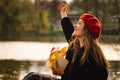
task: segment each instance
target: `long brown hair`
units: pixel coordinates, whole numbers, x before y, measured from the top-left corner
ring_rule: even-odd
[[[107,59],[106,59],[102,50],[99,43],[98,39],[94,39],[91,35],[87,28],[87,26],[84,26],[82,33],[84,35],[83,39],[84,47],[84,52],[80,60],[80,65],[84,65],[85,61],[87,60],[87,56],[90,50],[93,50],[92,55],[94,59],[99,66],[103,66],[107,68],[109,67],[109,63]],[[77,54],[80,48],[80,45],[77,44],[80,44],[79,40],[76,36],[75,38],[71,39],[69,47],[74,50],[72,51]]]

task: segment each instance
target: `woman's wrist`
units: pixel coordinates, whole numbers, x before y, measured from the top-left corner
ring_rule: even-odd
[[[61,18],[67,17],[67,13],[65,12],[60,12],[61,16]]]
[[[64,72],[63,70],[59,75],[60,76],[62,76]]]

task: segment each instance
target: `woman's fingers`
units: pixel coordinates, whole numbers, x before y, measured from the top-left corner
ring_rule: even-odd
[[[60,65],[58,61],[56,61],[56,68],[60,68],[61,69]]]
[[[57,9],[58,7],[58,11],[61,11],[62,5],[58,5]]]
[[[53,74],[61,76],[63,74],[63,70],[61,69],[58,61],[57,62],[56,60],[55,65],[52,69],[52,72]]]
[[[61,18],[67,17],[67,12],[69,11],[68,8],[67,4],[63,4],[65,3],[58,5],[57,9],[58,9],[59,12],[60,10]]]
[[[58,5],[57,9],[58,7],[58,11],[66,11],[67,7],[67,5],[65,4],[62,4]]]

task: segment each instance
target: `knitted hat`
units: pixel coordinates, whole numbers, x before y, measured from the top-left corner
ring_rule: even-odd
[[[85,23],[88,28],[89,31],[94,39],[99,38],[101,34],[101,25],[99,21],[94,15],[86,13],[83,13],[80,17]]]

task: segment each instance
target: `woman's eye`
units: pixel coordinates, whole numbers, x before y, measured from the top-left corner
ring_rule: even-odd
[[[79,25],[82,23],[78,22]]]

